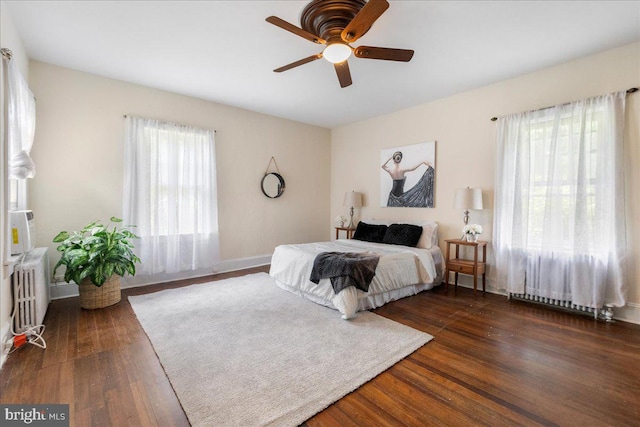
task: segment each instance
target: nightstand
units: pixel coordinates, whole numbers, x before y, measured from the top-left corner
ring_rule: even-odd
[[[335,227],[336,231],[336,241],[339,237],[340,230],[341,231],[345,231],[346,233],[346,237],[347,239],[351,239],[352,238],[355,231],[355,228],[341,227]]]
[[[444,276],[447,289],[449,284],[449,271],[455,272],[455,283],[456,289],[458,282],[458,273],[473,275],[474,285],[474,294],[476,294],[477,288],[477,275],[482,274],[482,291],[485,292],[486,249],[487,241],[468,242],[460,239],[451,239],[445,240],[446,244],[445,259],[445,274]],[[460,258],[460,246],[473,247],[473,259],[464,259]],[[452,253],[450,249],[451,244],[455,246],[455,258],[451,258]],[[482,249],[482,260],[480,261],[478,257],[479,249]]]

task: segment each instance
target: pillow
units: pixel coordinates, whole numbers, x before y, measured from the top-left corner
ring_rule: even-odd
[[[409,224],[391,224],[387,229],[383,239],[383,243],[390,244],[407,246],[415,248],[418,243],[423,230],[421,226]]]
[[[416,223],[416,225],[421,225],[423,229],[423,232],[418,243],[417,247],[429,249],[433,246],[438,246],[438,224],[432,221],[425,221],[421,223]]]
[[[382,243],[384,237],[387,230],[387,225],[378,225],[368,224],[360,221],[357,226],[356,230],[352,238],[358,240],[378,243]]]
[[[438,225],[436,222],[428,220],[407,220],[402,223],[421,226],[423,230],[417,245],[418,248],[422,248],[429,249],[433,246],[438,246]],[[369,219],[364,219],[364,221],[369,224],[377,224],[390,225],[394,221]]]

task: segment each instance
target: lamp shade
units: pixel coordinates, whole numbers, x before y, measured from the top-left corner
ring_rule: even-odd
[[[362,205],[362,194],[357,192],[352,191],[350,192],[346,192],[344,197],[343,206],[352,207],[361,207]]]
[[[478,210],[483,209],[482,194],[482,190],[479,188],[471,188],[467,187],[462,189],[456,189],[454,200],[454,208],[463,209],[474,209]]]

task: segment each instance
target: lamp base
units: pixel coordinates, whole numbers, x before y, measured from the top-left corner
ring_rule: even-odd
[[[468,225],[469,217],[469,210],[465,210],[463,216],[464,227]],[[466,235],[463,231],[463,233],[460,239],[461,240],[463,241],[466,240]]]
[[[347,227],[351,229],[354,229],[355,227],[355,225],[353,221],[354,209],[352,206],[350,209],[350,221]]]

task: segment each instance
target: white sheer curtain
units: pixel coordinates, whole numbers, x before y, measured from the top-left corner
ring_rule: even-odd
[[[586,307],[601,308],[604,303],[622,307],[626,302],[626,252],[623,147],[625,92],[619,92],[541,110],[516,114],[499,119],[497,133],[497,152],[495,193],[494,246],[496,262],[496,278],[498,287],[513,293],[527,293],[542,297],[572,302]]]
[[[137,225],[136,232],[141,238],[136,242],[136,254],[142,259],[137,273],[144,275],[167,274],[212,267],[220,262],[217,204],[217,195],[214,132],[190,127],[141,118],[126,117],[125,160],[124,216],[127,223]]]
[[[13,60],[2,60],[7,62],[8,97],[7,104],[8,116],[7,131],[8,135],[9,179],[23,179],[35,177],[35,165],[29,154],[34,140],[36,118],[35,107],[35,99],[26,82]]]

